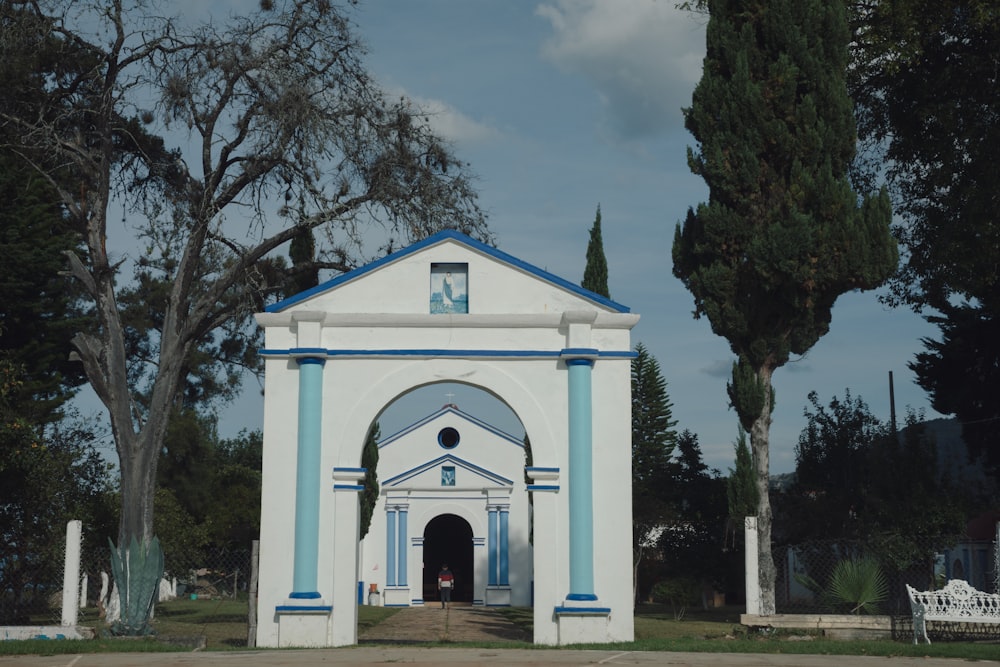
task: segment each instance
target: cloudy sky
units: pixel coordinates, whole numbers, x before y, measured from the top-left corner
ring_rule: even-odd
[[[683,126],[681,108],[688,105],[700,72],[704,48],[704,18],[675,10],[675,0],[369,0],[351,10],[359,33],[369,47],[368,67],[392,95],[405,95],[430,112],[430,120],[477,176],[480,196],[501,250],[573,282],[582,280],[590,228],[600,204],[611,297],[642,316],[632,340],[644,343],[660,364],[679,427],[697,434],[707,463],[725,473],[731,467],[738,423],[724,391],[733,359],[726,340],[712,334],[708,321],[692,319],[693,299],[671,272],[671,248],[675,226],[689,207],[707,199],[707,187],[686,168],[686,149],[694,142]],[[894,375],[897,413],[902,416],[908,406],[936,417],[906,365],[921,348],[921,337],[937,337],[937,331],[911,312],[883,307],[874,293],[844,295],[836,304],[831,331],[803,358],[794,360],[774,374],[777,402],[771,432],[771,471],[791,472],[809,390],[816,390],[823,405],[849,391],[865,400],[879,419],[889,418],[889,373]],[[436,386],[400,402],[384,414],[382,434],[388,436],[451,400],[464,410],[515,433],[519,422],[481,397]],[[252,380],[241,399],[220,420],[220,435],[230,438],[242,428],[260,428],[260,393]],[[208,12],[240,11],[256,5],[258,0],[214,0]],[[190,18],[207,10],[201,0],[190,5]]]
[[[712,334],[707,321],[692,319],[693,299],[671,272],[671,247],[675,226],[689,207],[707,199],[707,187],[686,168],[686,148],[694,143],[680,114],[700,76],[704,45],[704,19],[675,10],[673,0],[507,0],[500,2],[464,0],[385,0],[361,4],[355,14],[360,33],[369,46],[369,67],[388,90],[408,96],[434,112],[431,120],[478,176],[479,190],[501,250],[577,283],[582,279],[590,227],[599,203],[612,298],[642,315],[633,340],[643,342],[660,363],[679,428],[697,433],[708,464],[725,472],[731,467],[737,430],[735,413],[728,408],[725,387],[733,357],[725,340]],[[794,447],[804,423],[808,392],[815,389],[824,405],[847,390],[864,399],[879,418],[889,418],[889,372],[893,372],[897,414],[903,415],[907,406],[934,414],[906,365],[921,348],[920,337],[936,336],[936,329],[908,311],[888,310],[872,293],[843,295],[836,305],[831,331],[805,356],[778,370],[774,377],[777,402],[771,434],[771,466],[775,473],[794,469]],[[462,409],[480,410],[470,399],[456,399]],[[442,403],[435,392],[426,405]]]

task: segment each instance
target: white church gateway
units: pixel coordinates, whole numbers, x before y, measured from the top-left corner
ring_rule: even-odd
[[[256,318],[265,331],[264,437],[257,646],[343,646],[357,643],[357,607],[369,584],[376,583],[385,604],[418,605],[437,599],[427,580],[445,560],[461,569],[457,593],[477,605],[533,605],[534,643],[549,645],[632,640],[631,509],[630,334],[639,317],[624,307],[457,232],[448,230],[270,307]],[[440,382],[466,383],[501,399],[519,418],[531,443],[532,465],[526,466],[524,444],[451,405],[380,443],[380,497],[364,547],[359,544],[359,493],[365,472],[360,463],[366,435],[386,407],[409,390]],[[458,530],[469,540],[458,539],[460,555],[443,555],[439,534]],[[405,442],[432,442],[437,452]]]

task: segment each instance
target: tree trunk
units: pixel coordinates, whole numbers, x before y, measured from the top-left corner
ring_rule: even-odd
[[[775,597],[776,573],[771,550],[772,513],[769,498],[769,432],[773,397],[771,383],[772,368],[761,368],[757,375],[763,387],[765,397],[761,414],[754,420],[750,433],[756,484],[759,498],[757,509],[758,545],[758,565],[761,611],[761,615],[773,615],[775,611]]]
[[[120,453],[121,517],[119,525],[118,544],[127,546],[133,537],[141,544],[147,544],[153,537],[153,514],[156,483],[156,456],[151,456],[150,447],[139,444],[127,453]]]

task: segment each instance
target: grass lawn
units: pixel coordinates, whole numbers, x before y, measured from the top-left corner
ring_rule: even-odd
[[[922,656],[977,660],[995,660],[1000,651],[996,643],[962,642],[937,642],[932,645],[914,645],[908,641],[830,640],[804,632],[756,634],[739,624],[740,609],[688,610],[681,616],[665,606],[642,605],[635,616],[636,641],[631,643],[590,645],[580,648],[645,651],[816,654],[890,656]],[[181,599],[157,605],[154,623],[157,637],[146,639],[122,639],[109,636],[103,623],[95,618],[92,611],[81,619],[81,624],[96,628],[99,640],[60,640],[0,641],[0,655],[35,654],[60,654],[149,651],[183,651],[202,644],[205,650],[230,650],[247,648],[247,600],[217,599]],[[398,609],[366,606],[359,606],[359,632],[392,616]],[[531,633],[533,611],[529,608],[508,608],[499,610],[507,619]],[[529,645],[518,643],[510,646],[524,647]]]
[[[937,642],[931,645],[914,645],[909,641],[827,639],[807,631],[754,634],[739,622],[741,608],[729,607],[706,610],[687,610],[681,615],[664,605],[641,605],[635,616],[635,641],[630,643],[585,645],[577,648],[642,651],[803,654],[935,657],[975,660],[996,660],[1000,650],[996,642]],[[527,608],[511,608],[502,611],[509,620],[530,631],[532,623],[532,610]]]

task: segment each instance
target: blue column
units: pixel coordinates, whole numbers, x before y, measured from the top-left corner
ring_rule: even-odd
[[[399,509],[398,532],[398,575],[397,580],[399,586],[407,586],[407,561],[408,547],[407,524],[408,513],[406,507]]]
[[[289,596],[294,599],[320,599],[317,585],[319,526],[321,434],[322,410],[322,387],[324,359],[315,357],[298,358],[299,371],[297,465],[295,503],[294,534],[293,591]]]
[[[509,585],[509,539],[508,535],[509,519],[509,507],[500,507],[499,548],[499,585],[504,586]]]
[[[593,549],[592,432],[592,359],[572,358],[566,360],[569,377],[569,464],[568,468],[569,504],[570,587],[569,600],[597,600],[594,590]]]
[[[387,529],[386,584],[388,586],[396,586],[396,513],[394,509],[390,509],[387,513],[386,521]]]
[[[497,585],[498,549],[499,549],[498,538],[498,531],[497,508],[494,506],[490,506],[488,514],[488,585],[493,586]]]

